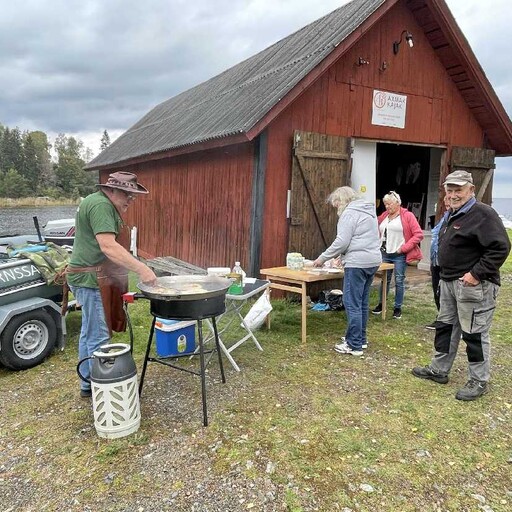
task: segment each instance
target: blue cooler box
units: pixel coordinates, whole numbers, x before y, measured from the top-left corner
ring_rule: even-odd
[[[156,318],[155,326],[156,334],[156,351],[159,357],[167,357],[190,353],[195,350],[195,321],[180,321]]]

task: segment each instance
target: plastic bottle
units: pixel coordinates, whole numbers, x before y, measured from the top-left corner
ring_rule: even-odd
[[[236,278],[231,286],[228,291],[231,294],[243,294],[243,280],[245,273],[241,267],[239,261],[236,261],[231,273],[232,276]]]
[[[244,284],[246,275],[246,272],[241,268],[240,263],[241,262],[235,262],[235,267],[233,268],[233,272],[240,273],[242,277],[242,285]]]

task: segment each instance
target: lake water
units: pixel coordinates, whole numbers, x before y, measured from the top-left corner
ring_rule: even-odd
[[[0,208],[0,236],[19,234],[35,234],[36,231],[33,220],[33,216],[37,216],[41,230],[48,221],[75,217],[77,206],[73,205],[70,206],[52,206],[30,207],[23,208],[19,207],[15,208]]]
[[[36,234],[33,220],[33,216],[37,216],[41,228],[49,221],[75,217],[77,207],[73,205],[71,206],[49,206],[18,208],[0,208],[0,236],[19,234]],[[492,205],[497,212],[512,221],[512,198],[498,198],[492,200]]]
[[[507,219],[512,220],[512,198],[497,198],[492,200],[492,204],[493,208],[500,214],[507,218]]]

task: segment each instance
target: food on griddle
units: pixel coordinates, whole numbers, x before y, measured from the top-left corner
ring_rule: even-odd
[[[179,289],[171,287],[161,286],[156,285],[151,287],[150,292],[157,295],[167,296],[171,296],[187,294],[198,293],[204,293],[209,291],[200,284],[198,283],[179,283]]]
[[[161,295],[175,295],[178,293],[176,289],[166,287],[162,286],[153,286],[149,291],[154,294]]]

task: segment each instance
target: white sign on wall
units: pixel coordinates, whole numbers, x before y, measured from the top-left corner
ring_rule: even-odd
[[[407,96],[383,91],[373,90],[372,117],[372,124],[374,125],[394,127],[403,129],[405,126]]]

